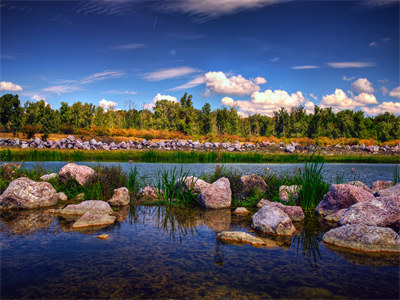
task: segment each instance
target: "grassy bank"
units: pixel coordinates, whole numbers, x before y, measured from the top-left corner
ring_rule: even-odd
[[[93,151],[71,150],[28,149],[0,149],[0,161],[69,161],[80,162],[84,161],[103,162],[127,162],[130,160],[134,162],[173,163],[299,163],[305,161],[309,155],[305,154],[273,153],[241,152],[195,151],[168,151],[146,150],[138,151],[134,150],[122,151]],[[396,155],[374,155],[370,154],[358,155],[322,155],[325,162],[338,163],[400,163],[400,156]]]

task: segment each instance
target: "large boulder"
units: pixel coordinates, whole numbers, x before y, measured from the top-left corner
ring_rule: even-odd
[[[362,188],[352,185],[348,184],[336,184],[331,186],[328,193],[324,197],[316,209],[317,213],[324,216],[332,214],[339,210],[344,208],[348,208],[354,204],[361,202],[367,201],[374,198],[373,194],[367,191]]]
[[[120,187],[122,188],[114,189],[112,198],[111,199],[107,201],[111,206],[123,206],[128,205],[130,201],[130,197],[128,189],[125,187]]]
[[[89,212],[87,212],[81,216],[72,226],[73,229],[77,229],[81,228],[92,227],[96,226],[97,227],[102,226],[106,226],[114,223],[116,219],[116,217],[105,214],[93,214]]]
[[[400,196],[386,196],[355,204],[348,209],[339,220],[339,225],[354,224],[362,224],[371,226],[386,227],[390,227],[397,231],[399,230],[400,220]]]
[[[301,207],[299,206],[293,206],[285,205],[279,202],[270,202],[266,205],[271,206],[273,206],[279,208],[287,214],[291,220],[296,222],[304,220],[305,216],[303,211]]]
[[[373,181],[372,188],[373,192],[378,192],[378,191],[386,189],[391,187],[395,184],[394,183],[393,181],[386,181],[378,180],[374,182]]]
[[[200,206],[207,208],[216,209],[229,208],[231,205],[231,195],[232,193],[230,187],[230,183],[228,179],[223,177],[219,179],[203,190],[203,192],[199,195],[197,201]]]
[[[375,192],[367,186],[367,185],[360,181],[349,181],[351,182],[347,182],[346,184],[350,184],[361,188],[373,194]]]
[[[66,165],[59,171],[59,176],[61,180],[66,180],[70,177],[74,178],[80,185],[84,185],[94,174],[95,176],[95,171],[91,168],[87,166],[79,165],[78,165],[74,163],[70,163]]]
[[[337,223],[341,217],[342,217],[347,210],[347,208],[346,208],[339,210],[332,214],[328,215],[325,217],[325,221],[332,223]]]
[[[56,204],[58,199],[56,191],[50,183],[46,182],[37,182],[25,177],[21,177],[11,182],[7,188],[0,197],[0,207],[5,210],[8,209],[31,209],[51,206]]]
[[[61,210],[60,214],[63,215],[82,215],[86,213],[87,212],[89,212],[93,214],[110,214],[113,212],[110,206],[107,202],[99,200],[87,200],[75,205],[73,204],[67,206],[63,209]]]
[[[396,196],[400,195],[400,183],[397,183],[397,184],[391,187],[386,189],[380,190],[374,194],[377,196]]]
[[[262,246],[265,244],[263,240],[254,236],[251,235],[245,232],[237,231],[223,231],[219,233],[218,232],[217,237],[218,239],[225,242],[235,244],[249,244],[255,246]]]
[[[262,207],[258,212],[253,215],[252,220],[252,228],[263,233],[279,236],[289,236],[293,235],[296,231],[290,218],[283,210],[277,207],[267,204]]]
[[[267,190],[267,185],[261,176],[254,174],[250,174],[252,175],[245,175],[240,178],[240,182],[242,186],[242,192],[246,194],[247,193],[251,192],[254,188],[261,190],[262,192],[266,192]]]
[[[193,176],[188,176],[190,177],[182,178],[176,181],[175,185],[178,190],[179,187],[181,191],[193,190],[193,192],[198,193],[200,193],[208,187],[210,186],[210,184],[203,180]]]
[[[285,202],[289,202],[289,200],[291,200],[296,201],[296,200],[299,196],[300,186],[296,185],[286,186],[287,185],[283,185],[279,187],[279,198]]]
[[[370,226],[358,224],[352,224],[332,229],[323,235],[323,242],[330,245],[341,247],[353,250],[371,252],[395,252],[400,253],[400,238],[398,234],[389,228]]]

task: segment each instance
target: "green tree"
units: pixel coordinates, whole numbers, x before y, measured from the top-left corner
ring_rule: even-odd
[[[9,132],[13,132],[14,134],[20,130],[21,124],[21,120],[23,109],[20,105],[20,101],[18,95],[6,94],[0,97],[0,122],[3,127]]]

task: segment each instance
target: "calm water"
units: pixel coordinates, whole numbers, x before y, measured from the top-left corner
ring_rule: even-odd
[[[344,182],[346,181],[359,180],[370,186],[375,180],[385,180],[383,181],[393,180],[396,164],[330,164],[324,164],[324,174],[325,180],[331,183],[336,183],[338,176]],[[139,172],[139,175],[144,177],[145,182],[149,183],[154,182],[158,172],[161,170],[169,170],[175,168],[179,171],[182,167],[183,172],[187,172],[191,175],[198,176],[205,173],[213,172],[218,164],[206,164],[202,163],[188,164],[166,163],[167,164],[157,163],[111,163],[107,162],[99,163],[83,162],[78,164],[93,166],[98,164],[103,165],[119,165],[124,171],[128,172],[136,166]],[[304,167],[304,164],[221,164],[227,168],[239,171],[244,174],[263,174],[268,167],[270,172],[277,174],[292,174],[296,169]],[[29,169],[36,165],[40,165],[49,170],[56,172],[64,166],[67,162],[26,162],[22,164]],[[350,172],[352,168],[356,169],[354,173]]]
[[[235,217],[230,210],[208,211],[197,209],[185,209],[154,207],[132,206],[120,210],[117,224],[92,232],[77,232],[70,229],[73,221],[55,217],[43,211],[34,211],[0,216],[1,256],[1,298],[170,298],[320,298],[399,298],[399,256],[373,256],[327,248],[321,241],[322,234],[330,228],[315,216],[309,216],[304,223],[296,224],[299,233],[291,239],[275,241],[277,248],[256,248],[249,245],[236,246],[222,243],[216,239],[216,233],[224,229],[250,231],[250,217]],[[102,232],[110,235],[109,240],[100,240],[95,237]]]

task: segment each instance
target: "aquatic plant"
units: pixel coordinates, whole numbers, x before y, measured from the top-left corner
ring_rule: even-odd
[[[128,175],[128,185],[127,187],[129,191],[131,198],[137,196],[139,193],[141,186],[142,179],[140,178],[136,165],[133,170],[131,169]]]
[[[396,184],[400,182],[400,170],[398,166],[398,165],[395,166],[394,177],[394,184]]]

